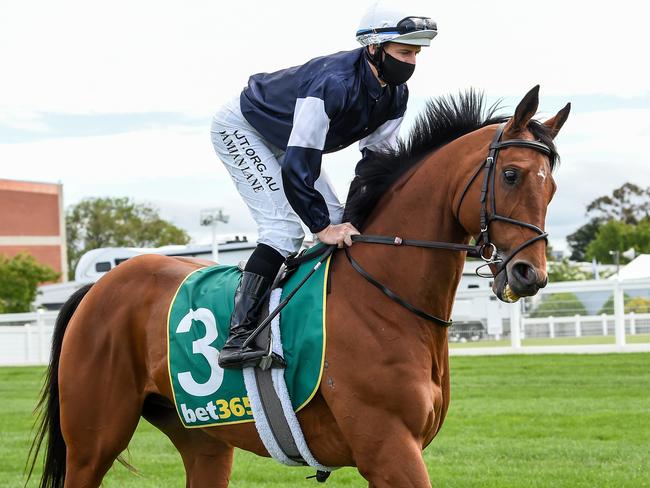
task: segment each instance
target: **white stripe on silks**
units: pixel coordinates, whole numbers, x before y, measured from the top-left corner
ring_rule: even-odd
[[[287,146],[291,146],[323,150],[330,122],[325,110],[324,101],[315,97],[297,98],[294,112],[293,123],[293,127],[288,141]]]
[[[398,117],[400,118],[388,120],[373,132],[359,141],[359,150],[368,149],[377,152],[388,149],[392,149],[396,148],[399,132],[403,117]]]

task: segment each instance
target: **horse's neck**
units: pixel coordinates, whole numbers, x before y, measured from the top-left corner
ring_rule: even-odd
[[[367,234],[398,236],[407,239],[427,240],[454,243],[467,242],[468,236],[456,221],[452,211],[454,190],[458,185],[458,162],[451,160],[451,152],[442,150],[431,156],[403,181],[398,183],[382,201],[370,224],[363,232]],[[373,268],[390,287],[398,291],[438,317],[448,319],[450,315],[456,288],[461,277],[463,265],[463,254],[459,252],[408,247],[398,248],[362,244],[363,250],[357,249],[368,256],[363,262],[375,261]],[[399,288],[393,284],[399,283]]]

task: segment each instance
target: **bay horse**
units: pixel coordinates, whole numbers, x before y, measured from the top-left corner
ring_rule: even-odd
[[[495,116],[495,107],[485,108],[482,96],[474,92],[431,100],[409,137],[395,152],[377,155],[360,169],[348,202],[347,215],[367,235],[387,235],[448,244],[452,247],[383,246],[357,242],[348,252],[370,277],[398,294],[403,303],[398,303],[367,281],[346,259],[345,253],[335,253],[331,262],[331,291],[327,303],[326,361],[318,394],[297,415],[314,458],[326,466],[355,466],[372,488],[422,488],[431,486],[422,452],[440,430],[449,406],[450,392],[447,330],[414,310],[448,321],[471,238],[476,238],[479,252],[495,274],[492,291],[504,301],[534,294],[547,283],[544,224],[547,207],[556,188],[552,175],[557,156],[553,140],[569,115],[570,104],[544,123],[532,119],[538,107],[538,85],[521,100],[511,118]],[[173,406],[166,347],[166,314],[176,288],[191,271],[213,263],[145,254],[126,261],[95,283],[76,292],[62,308],[55,327],[52,355],[40,404],[42,421],[32,448],[31,470],[42,443],[46,448],[41,487],[98,487],[107,471],[128,445],[141,416],[166,434],[183,457],[187,487],[228,487],[234,447],[268,456],[252,422],[193,430],[183,427]],[[407,311],[402,304],[415,304]]]

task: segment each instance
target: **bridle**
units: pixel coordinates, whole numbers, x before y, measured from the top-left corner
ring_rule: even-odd
[[[547,241],[548,234],[538,226],[498,214],[496,210],[495,195],[495,169],[500,148],[521,147],[533,149],[548,156],[552,155],[551,149],[543,142],[520,139],[501,140],[506,123],[500,124],[489,147],[488,157],[476,170],[465,185],[456,209],[457,219],[460,214],[460,208],[469,189],[480,173],[484,170],[484,175],[480,197],[480,232],[475,245],[421,240],[404,239],[398,236],[362,235],[352,235],[352,241],[357,242],[398,246],[405,246],[466,252],[468,256],[481,258],[485,263],[476,270],[477,275],[485,278],[493,276],[480,273],[480,269],[486,266],[495,265],[497,270],[494,276],[502,272],[517,253],[538,241],[543,240]],[[509,256],[502,260],[495,244],[490,240],[489,233],[490,224],[496,220],[524,227],[534,231],[537,235],[527,240],[512,251]],[[444,327],[450,326],[452,322],[438,318],[412,305],[373,277],[351,256],[347,246],[344,253],[354,269],[391,299],[420,317]],[[488,189],[490,197],[488,202]]]
[[[481,189],[480,201],[481,205],[480,216],[480,233],[478,239],[476,239],[479,257],[485,261],[484,265],[477,269],[477,275],[486,278],[493,277],[489,275],[480,274],[480,268],[493,264],[497,265],[497,271],[494,276],[498,275],[507,265],[517,253],[532,244],[542,239],[547,241],[548,235],[544,230],[532,224],[500,215],[496,212],[495,193],[495,177],[498,154],[501,148],[513,147],[524,147],[533,149],[550,157],[552,153],[548,146],[541,142],[522,139],[515,139],[500,141],[505,127],[505,122],[499,125],[489,149],[489,153],[483,165],[479,167],[468,181],[461,195],[456,211],[456,215],[460,216],[460,207],[469,188],[482,169],[485,169],[485,175]],[[492,243],[489,237],[489,224],[494,221],[501,221],[530,229],[539,234],[518,246],[504,261],[499,259],[496,246]],[[490,189],[490,210],[488,213],[488,204],[487,199],[488,185]],[[489,256],[485,256],[486,249],[490,251]]]

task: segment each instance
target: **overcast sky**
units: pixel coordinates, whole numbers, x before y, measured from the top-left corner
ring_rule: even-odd
[[[357,47],[354,34],[368,1],[330,0],[326,2],[282,1],[218,2],[214,1],[67,1],[1,0],[0,5],[0,177],[63,183],[66,207],[88,196],[128,196],[157,205],[167,219],[190,231],[195,243],[208,243],[211,233],[197,224],[201,208],[222,207],[232,218],[219,232],[253,236],[256,228],[227,174],[213,152],[209,136],[210,118],[223,102],[239,94],[250,74],[301,64],[312,57]],[[650,69],[646,54],[648,3],[641,1],[497,1],[413,2],[413,14],[431,16],[438,22],[439,36],[422,52],[409,86],[411,95],[406,121],[411,121],[428,98],[476,86],[492,101],[504,98],[504,113],[511,113],[521,97],[535,84],[541,84],[540,118],[552,115],[570,100],[573,113],[556,141],[563,161],[555,176],[559,188],[546,221],[554,247],[564,248],[564,237],[584,223],[585,204],[628,181],[650,187]],[[359,153],[352,147],[324,158],[324,164],[343,200]]]

